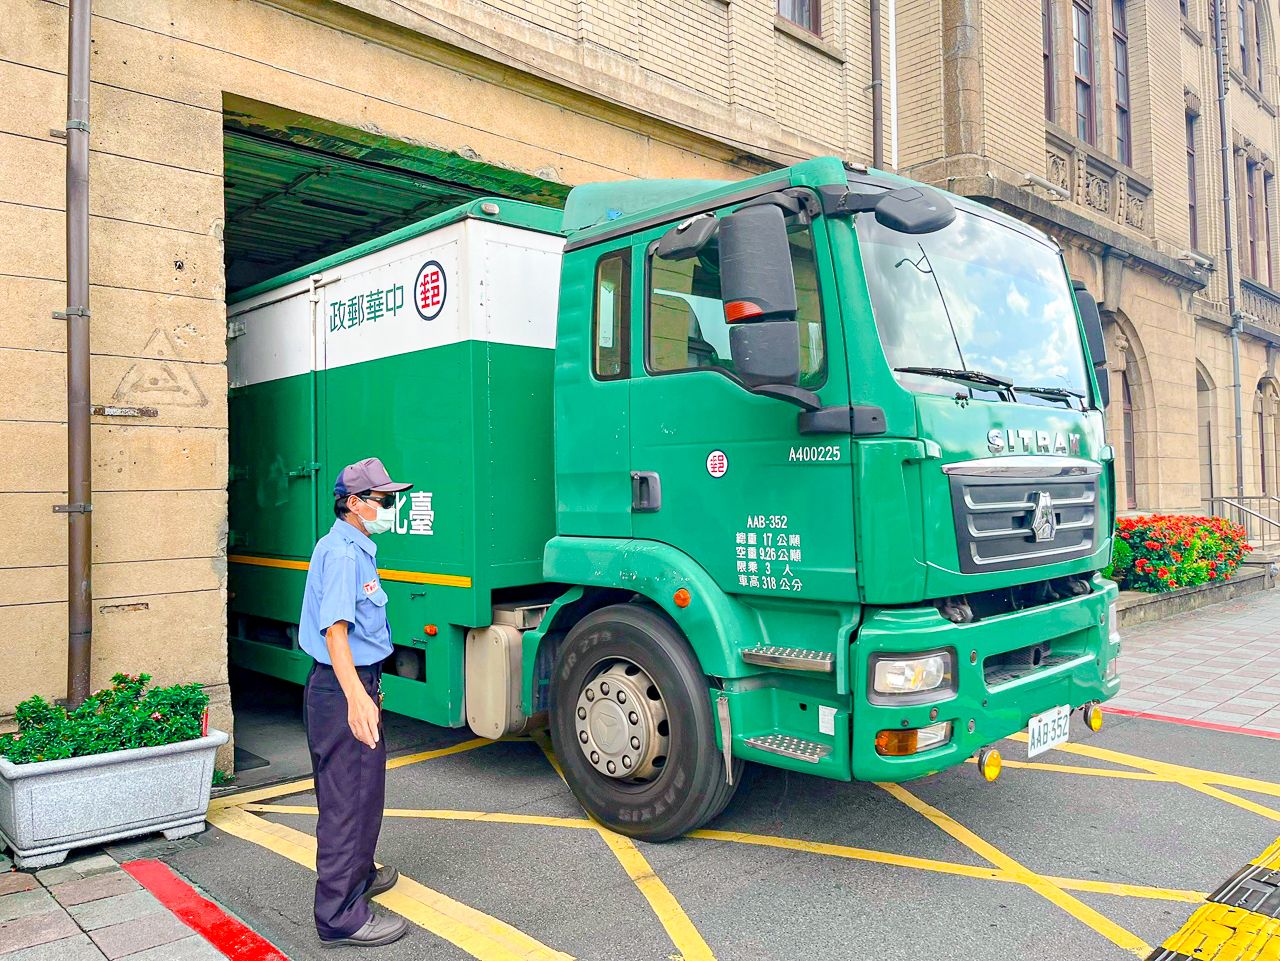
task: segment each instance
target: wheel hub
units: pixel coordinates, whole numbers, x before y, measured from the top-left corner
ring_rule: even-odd
[[[636,665],[626,660],[618,660],[610,663],[584,685],[575,708],[575,736],[584,755],[596,770],[609,777],[631,781],[649,780],[660,770],[666,759],[669,736],[667,712],[660,693],[648,674]]]

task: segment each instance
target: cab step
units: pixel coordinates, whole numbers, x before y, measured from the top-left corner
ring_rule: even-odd
[[[813,763],[817,763],[832,752],[832,748],[828,745],[791,736],[774,733],[745,739],[744,744],[763,751]]]
[[[834,655],[829,652],[798,648],[763,646],[743,650],[740,655],[744,661],[763,666],[791,670],[831,673],[834,669]]]

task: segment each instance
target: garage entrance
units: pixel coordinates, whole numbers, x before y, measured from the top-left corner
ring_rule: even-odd
[[[453,152],[397,140],[382,133],[358,129],[259,102],[229,96],[224,99],[224,180],[226,293],[228,300],[247,288],[480,197],[500,197],[562,207],[569,187],[555,182],[553,169],[522,173],[489,163],[464,146]],[[287,623],[261,623],[233,615],[229,618],[230,678],[235,727],[237,786],[255,786],[307,774],[311,768],[301,725],[301,686],[236,663],[237,639],[267,640],[296,650],[296,634]],[[456,734],[389,713],[385,720],[388,748],[392,753],[452,739]],[[235,484],[247,482],[233,471],[230,481],[229,555],[237,549],[237,512],[252,500],[237,495]],[[237,452],[254,443],[251,426],[231,420],[231,464],[240,463]],[[229,580],[234,601],[235,566]],[[251,509],[270,509],[270,504],[257,504]]]

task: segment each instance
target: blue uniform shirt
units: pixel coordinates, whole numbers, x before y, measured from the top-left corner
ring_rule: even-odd
[[[348,641],[355,665],[364,666],[379,663],[393,652],[391,636],[385,610],[388,598],[381,586],[376,566],[376,546],[370,537],[346,521],[338,518],[329,532],[319,540],[313,552],[307,577],[299,628],[299,645],[320,663],[331,664],[325,638],[327,629],[339,621],[348,621]]]

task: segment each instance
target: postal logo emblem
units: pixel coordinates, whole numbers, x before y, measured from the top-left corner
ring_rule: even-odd
[[[447,295],[447,281],[444,269],[438,261],[428,261],[418,271],[414,286],[414,303],[420,318],[429,321],[436,319],[442,311]]]
[[[727,458],[723,451],[718,450],[714,450],[707,456],[706,467],[708,472],[712,477],[717,478],[723,477],[727,471]]]
[[[378,589],[378,585],[377,581],[371,581],[363,585],[362,589],[366,595],[370,595]]]
[[[1039,491],[1034,496],[1034,507],[1031,524],[1031,528],[1034,534],[1036,542],[1043,542],[1052,541],[1056,535],[1057,523],[1053,508],[1052,498],[1049,492]]]

